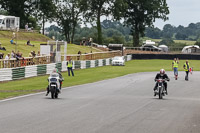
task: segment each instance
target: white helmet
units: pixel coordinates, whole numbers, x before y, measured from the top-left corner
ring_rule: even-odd
[[[57,71],[56,67],[54,70],[53,68],[53,73],[56,73]]]
[[[164,69],[160,69],[160,74],[163,75],[165,74],[165,70]]]

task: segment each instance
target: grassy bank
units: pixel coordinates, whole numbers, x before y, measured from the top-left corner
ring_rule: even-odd
[[[77,85],[88,83],[90,83],[98,81],[117,77],[133,73],[144,72],[156,71],[157,72],[162,68],[163,68],[167,71],[172,71],[172,67],[171,66],[172,60],[131,60],[133,61],[126,62],[126,66],[109,66],[94,68],[79,70],[75,70],[75,77],[69,77],[67,76],[67,72],[62,73],[65,79],[63,83],[63,87],[67,87]],[[44,76],[43,76],[26,79],[22,80],[10,81],[6,83],[0,83],[0,99],[22,95],[32,93],[43,91],[44,91],[48,84],[47,79],[48,75]],[[191,66],[193,66],[195,71],[199,71],[200,69],[199,65],[200,61],[194,60],[192,60],[188,62],[190,62]],[[179,71],[183,71],[182,65],[183,67],[184,61],[182,60],[181,59],[179,67]]]
[[[11,53],[11,51],[16,49],[16,51],[20,51],[23,55],[21,56],[25,57],[29,57],[28,56],[31,51],[35,51],[37,54],[37,51],[40,51],[40,44],[48,43],[47,42],[48,40],[52,40],[46,36],[43,35],[38,33],[26,32],[19,32],[17,36],[16,38],[15,36],[14,42],[17,42],[17,46],[12,44],[10,44],[10,41],[13,36],[13,32],[9,31],[0,31],[0,39],[1,47],[5,47],[6,49],[6,51],[0,50],[0,53],[4,53],[4,58],[6,54]],[[91,51],[94,52],[98,52],[102,50],[97,50],[92,48],[92,50],[90,47],[80,46],[72,44],[68,44],[67,54],[77,54],[79,50],[83,53],[90,53]],[[35,45],[34,47],[26,45],[26,44],[29,39],[31,43],[31,44]]]

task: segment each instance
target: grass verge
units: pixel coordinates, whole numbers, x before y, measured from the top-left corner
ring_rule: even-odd
[[[156,71],[157,72],[162,68],[163,68],[167,71],[172,71],[172,60],[131,60],[133,61],[126,62],[126,66],[109,66],[94,68],[79,70],[75,70],[75,76],[73,77],[68,77],[67,75],[67,71],[62,73],[64,77],[65,81],[63,83],[63,87],[67,87],[77,85],[95,82],[98,81],[117,77],[133,73],[144,72]],[[45,91],[48,84],[47,79],[48,75],[45,76],[35,77],[21,80],[11,81],[3,83],[0,83],[0,99],[3,99],[16,96],[28,94],[43,91]],[[199,71],[200,69],[199,65],[200,61],[196,60],[189,60],[190,65],[193,67],[195,71]],[[183,65],[185,61],[181,59],[179,66],[179,71],[183,71]]]

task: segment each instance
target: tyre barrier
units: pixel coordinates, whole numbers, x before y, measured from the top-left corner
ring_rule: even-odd
[[[200,60],[200,55],[194,54],[132,54],[132,59],[162,59],[173,60],[174,58],[178,58],[184,60],[188,60],[186,59],[191,60]]]
[[[13,68],[8,68],[0,69],[0,82],[4,81],[8,81],[21,79],[26,78],[38,76],[49,74],[56,68],[60,71],[67,71],[67,61],[62,61],[64,62],[56,63],[47,64],[37,65],[28,66]],[[110,58],[106,59],[93,60],[85,61],[73,61],[73,69],[84,69],[98,67],[102,66],[111,65],[111,63],[112,59]],[[127,55],[127,61],[130,61],[132,56],[133,55]]]

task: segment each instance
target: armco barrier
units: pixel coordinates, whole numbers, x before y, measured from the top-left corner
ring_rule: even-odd
[[[200,55],[192,54],[132,54],[132,59],[167,59],[171,60],[175,58],[178,58],[184,60],[188,59],[191,60],[200,60]]]
[[[23,67],[12,68],[8,68],[0,69],[0,82],[3,81],[7,81],[21,79],[26,78],[43,75],[49,74],[56,68],[60,70],[61,71],[67,71],[67,61],[63,61],[62,63],[55,63],[39,65],[35,65]],[[76,69],[81,69],[97,67],[108,65],[110,65],[112,60],[111,58],[107,59],[92,60],[88,61],[73,61],[73,68]],[[126,59],[127,61],[131,60],[132,55],[127,55]]]

